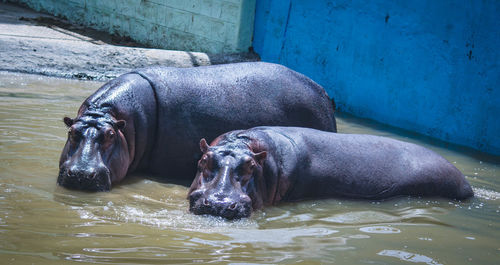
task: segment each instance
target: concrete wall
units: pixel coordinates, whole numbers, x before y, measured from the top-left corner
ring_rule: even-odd
[[[225,53],[247,51],[251,44],[255,6],[255,0],[63,0],[16,0],[28,5],[36,10],[67,18],[69,21],[79,23],[97,29],[128,36],[141,43],[158,48],[215,53]]]
[[[360,1],[340,0],[336,1],[318,0],[257,0],[253,47],[264,61],[279,62],[307,75],[322,85],[335,100],[339,109],[356,115],[425,134],[450,142],[472,147],[487,152],[500,155],[500,18],[500,0],[426,0],[390,1],[372,0]]]

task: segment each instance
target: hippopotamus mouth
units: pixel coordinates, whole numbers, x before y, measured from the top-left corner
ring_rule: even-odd
[[[81,190],[94,191],[109,191],[111,188],[111,181],[110,174],[108,170],[103,170],[99,173],[88,174],[81,172],[73,172],[67,169],[61,169],[58,176],[57,183],[62,186],[69,189]]]
[[[192,193],[190,197],[190,206],[189,211],[197,215],[206,215],[219,216],[229,220],[232,220],[250,217],[252,212],[251,202],[249,199],[246,203],[244,200],[237,201],[220,198],[219,200],[215,199],[208,199],[204,197],[202,192],[198,192],[196,193]]]

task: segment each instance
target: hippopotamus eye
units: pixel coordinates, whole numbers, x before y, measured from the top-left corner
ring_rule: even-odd
[[[199,170],[203,170],[207,167],[208,163],[208,159],[209,160],[207,155],[205,155],[207,154],[203,155],[201,159],[199,160],[198,164]]]
[[[249,169],[252,170],[255,168],[256,164],[253,160],[251,160],[248,166]]]
[[[208,182],[212,180],[214,177],[214,170],[209,169],[208,167],[205,167],[201,169],[203,178],[204,178],[204,181]]]
[[[252,173],[255,168],[256,164],[251,158],[247,158],[244,162],[240,167],[240,174],[247,175]]]
[[[255,160],[248,158],[240,168],[240,172],[237,177],[236,180],[240,182],[242,186],[246,185],[252,177],[253,175],[254,170],[256,166]]]
[[[115,135],[115,132],[113,130],[110,130],[106,131],[106,137],[109,139],[113,139]]]
[[[73,141],[77,141],[78,140],[80,135],[77,133],[79,132],[74,129],[75,128],[70,127],[68,130],[68,133],[69,139]]]
[[[246,164],[246,169],[250,171],[251,171],[255,168],[256,164],[252,159],[248,159],[250,160],[247,160],[245,164]]]
[[[199,165],[202,166],[206,165],[208,159],[206,155],[203,155],[199,162]]]
[[[203,166],[208,168],[211,169],[213,164],[213,160],[211,156],[211,153],[207,153],[202,156],[199,162],[200,166]]]

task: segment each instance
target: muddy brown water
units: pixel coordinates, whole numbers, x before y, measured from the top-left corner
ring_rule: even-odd
[[[131,176],[125,183],[114,188],[111,192],[93,193],[70,191],[56,185],[59,155],[66,138],[66,130],[62,121],[64,115],[74,116],[82,101],[103,83],[79,81],[0,72],[0,264],[75,264],[79,262],[113,264],[215,263],[220,264],[415,264],[500,264],[500,164],[498,158],[442,143],[417,135],[341,114],[338,118],[339,131],[346,133],[366,133],[386,136],[421,144],[438,152],[456,165],[467,177],[476,192],[475,198],[464,202],[451,201],[446,199],[405,197],[382,201],[319,200],[282,204],[254,213],[251,218],[232,222],[213,217],[195,216],[188,212],[187,187],[176,184],[159,182],[146,175]]]

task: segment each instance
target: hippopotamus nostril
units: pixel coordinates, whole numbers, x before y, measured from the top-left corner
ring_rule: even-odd
[[[211,200],[211,198],[205,198],[198,198],[195,202],[190,204],[190,211],[198,215],[209,214],[207,215],[219,216],[229,220],[239,219],[251,216],[251,205],[245,201],[218,200]]]
[[[67,176],[72,177],[76,177],[77,175],[78,169],[75,167],[73,166],[67,169]]]
[[[95,180],[97,175],[97,172],[93,171],[94,172],[89,172],[88,177],[89,180]]]

